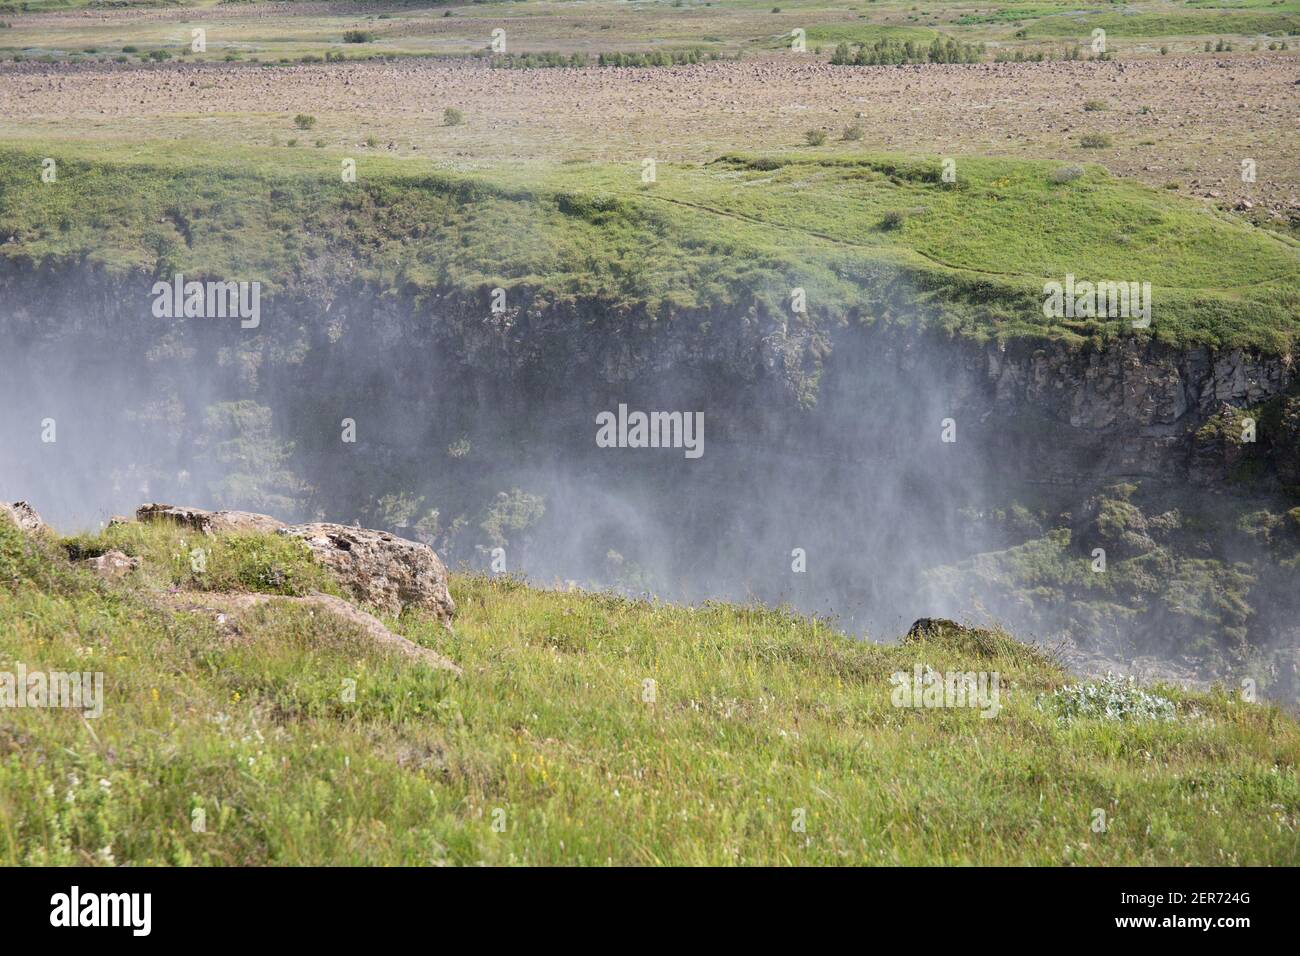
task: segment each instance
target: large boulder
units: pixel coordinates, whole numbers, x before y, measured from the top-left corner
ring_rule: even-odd
[[[0,513],[5,514],[22,531],[29,534],[41,533],[46,527],[41,517],[31,505],[25,501],[18,501],[13,503],[0,502]]]
[[[448,628],[456,608],[449,592],[446,568],[431,548],[424,544],[397,537],[389,533],[330,523],[311,523],[281,529],[280,533],[301,539],[309,546],[320,563],[331,570],[355,598],[395,617],[406,607],[416,607],[434,613]]]
[[[270,532],[277,531],[286,527],[285,523],[273,517],[257,513],[238,511],[210,511],[194,508],[155,503],[141,506],[136,512],[136,519],[142,522],[161,521],[170,522],[203,534],[211,535],[222,532],[245,531]]]

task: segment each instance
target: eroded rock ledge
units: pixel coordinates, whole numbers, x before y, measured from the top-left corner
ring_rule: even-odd
[[[289,526],[273,517],[249,512],[206,510],[155,503],[141,506],[135,514],[140,522],[166,521],[206,534],[244,531],[275,532],[302,540],[311,550],[320,564],[329,569],[351,596],[385,614],[396,616],[409,607],[429,611],[449,628],[456,609],[449,592],[447,569],[429,545],[397,537],[391,533],[329,523],[317,523]]]

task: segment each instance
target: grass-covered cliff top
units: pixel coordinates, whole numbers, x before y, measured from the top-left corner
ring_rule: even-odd
[[[776,158],[734,155],[699,165],[658,164],[654,183],[643,183],[640,164],[547,164],[465,167],[388,159],[363,146],[347,154],[312,148],[306,131],[296,148],[201,149],[184,144],[92,147],[55,142],[0,148],[0,249],[8,260],[48,265],[84,260],[123,272],[262,281],[269,291],[364,279],[392,289],[456,291],[484,297],[493,286],[526,289],[537,304],[590,301],[609,309],[668,317],[685,311],[745,308],[756,302],[789,313],[791,290],[805,288],[810,322],[855,318],[934,322],[978,337],[1031,335],[1076,340],[1133,334],[1129,320],[1045,319],[1043,283],[1073,274],[1078,280],[1151,282],[1153,298],[1152,333],[1163,341],[1289,351],[1300,328],[1300,244],[1186,200],[1109,176],[1101,167],[990,159],[959,159],[955,184],[942,182],[940,160],[871,154],[844,157],[818,150]],[[46,156],[57,162],[57,183],[42,183],[40,174]],[[340,174],[344,158],[356,159],[356,183],[344,183]]]
[[[508,578],[452,576],[459,613],[453,634],[417,612],[386,624],[461,665],[460,676],[387,653],[355,627],[316,608],[273,603],[219,617],[221,591],[296,594],[329,585],[306,551],[254,533],[208,540],[171,527],[128,525],[73,539],[27,537],[0,516],[0,669],[103,671],[104,714],[86,720],[75,710],[9,710],[0,723],[0,864],[434,864],[581,863],[594,864],[1293,864],[1300,859],[1300,726],[1275,708],[1226,694],[1151,688],[1170,703],[1121,690],[1113,718],[1092,710],[1052,660],[1002,634],[941,627],[926,640],[889,646],[852,641],[824,622],[757,608],[714,604],[692,609],[629,601],[611,595],[536,591]],[[919,665],[941,671],[998,672],[1000,708],[992,718],[973,708],[897,708],[890,675]],[[114,584],[70,562],[110,547],[138,555],[144,565]],[[195,572],[189,554],[199,544],[211,550],[206,570]]]

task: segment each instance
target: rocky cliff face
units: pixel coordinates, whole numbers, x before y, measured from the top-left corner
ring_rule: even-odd
[[[1089,478],[1143,478],[1170,483],[1193,481],[1207,485],[1228,480],[1234,464],[1249,455],[1238,439],[1227,452],[1211,435],[1197,435],[1228,408],[1242,410],[1237,420],[1265,403],[1285,397],[1298,381],[1293,357],[1196,348],[1181,349],[1155,342],[1124,339],[1097,349],[1028,342],[978,344],[968,341],[935,342],[921,333],[865,330],[863,340],[880,339],[886,357],[947,397],[952,412],[987,430],[990,446],[999,446],[1001,463],[1018,471],[1026,480],[1070,484]],[[1267,435],[1257,428],[1258,455],[1274,472],[1281,462],[1283,479],[1292,478],[1291,451],[1300,441],[1300,434],[1290,417]]]
[[[336,390],[365,376],[416,403],[439,389],[434,375],[472,389],[460,399],[525,410],[583,388],[656,390],[757,397],[788,410],[818,395],[826,374],[855,377],[882,361],[904,371],[914,382],[941,396],[954,415],[1031,440],[1036,427],[1051,432],[1040,450],[1045,457],[1023,462],[1040,480],[1071,482],[1077,478],[1080,457],[1092,472],[1169,481],[1216,479],[1195,434],[1228,406],[1248,411],[1287,393],[1298,380],[1293,356],[1172,346],[1128,337],[1098,348],[1025,341],[979,343],[911,328],[868,324],[821,331],[757,312],[720,316],[685,315],[668,323],[631,313],[611,314],[594,302],[493,314],[488,303],[458,297],[434,298],[366,287],[304,289],[267,301],[264,327],[250,333],[233,320],[157,320],[149,314],[151,275],[113,276],[89,266],[33,271],[11,263],[0,267],[0,326],[9,354],[34,358],[54,374],[73,374],[103,390],[116,391],[122,361],[151,379],[202,378],[226,390],[267,397]],[[1281,458],[1288,478],[1294,422],[1288,417],[1263,445],[1272,466]]]

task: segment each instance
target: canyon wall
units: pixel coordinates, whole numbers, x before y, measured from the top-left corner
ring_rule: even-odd
[[[757,309],[663,319],[582,302],[493,313],[488,299],[366,286],[307,288],[263,297],[260,327],[242,330],[238,319],[156,319],[150,311],[153,276],[112,274],[87,265],[40,271],[9,263],[0,270],[0,338],[6,354],[0,392],[0,486],[6,497],[32,499],[57,527],[90,526],[145,499],[266,511],[288,520],[353,520],[427,540],[451,563],[520,571],[544,584],[572,581],[683,600],[754,598],[836,615],[853,630],[889,637],[922,615],[987,615],[1124,656],[1124,641],[1169,653],[1188,637],[1189,619],[1142,592],[1062,581],[1103,545],[1140,580],[1148,561],[1168,559],[1167,580],[1187,579],[1182,561],[1214,561],[1214,572],[1192,588],[1268,595],[1268,609],[1194,608],[1196,638],[1222,656],[1300,642],[1280,621],[1277,597],[1297,572],[1289,566],[1288,490],[1300,483],[1300,404],[1291,357],[1171,346],[1134,338],[1088,347],[1041,341],[982,342],[909,326],[861,321],[830,328]],[[703,413],[705,453],[694,461],[677,448],[597,448],[597,414],[631,410]],[[1052,581],[1025,558],[1035,547],[1051,551]],[[1255,569],[1244,583],[1225,576],[1244,561]],[[1245,418],[1258,419],[1256,441],[1242,441]],[[1126,610],[1093,614],[1096,602]]]

